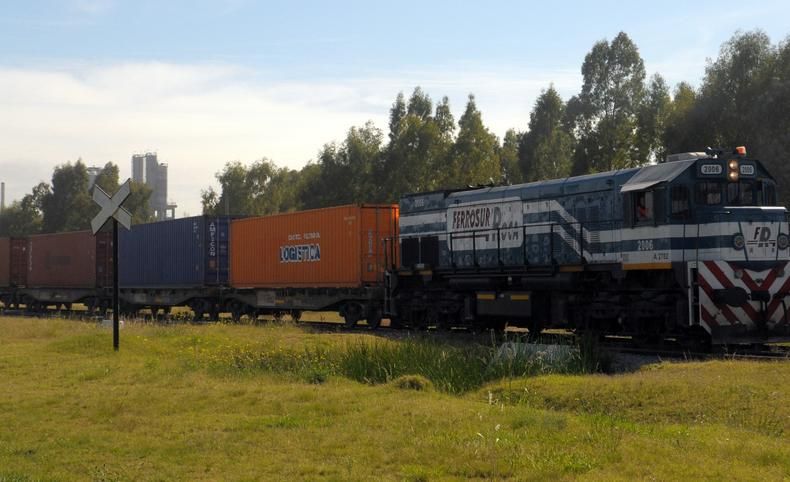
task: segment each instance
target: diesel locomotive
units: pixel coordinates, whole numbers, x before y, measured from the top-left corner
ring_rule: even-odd
[[[713,344],[762,342],[789,339],[787,298],[790,293],[790,228],[785,207],[777,207],[776,181],[759,161],[748,158],[744,147],[731,152],[719,149],[673,155],[655,165],[517,185],[403,195],[400,203],[399,264],[386,273],[385,314],[397,324],[414,327],[484,326],[500,329],[508,324],[524,326],[535,334],[548,327],[561,327],[583,332],[618,334],[649,340],[672,338]]]

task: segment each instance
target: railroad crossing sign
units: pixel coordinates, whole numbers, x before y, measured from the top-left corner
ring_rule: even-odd
[[[118,248],[119,244],[118,233],[118,225],[119,221],[127,229],[131,229],[131,214],[121,206],[131,192],[130,181],[128,178],[115,194],[111,197],[98,186],[94,186],[93,199],[102,209],[91,222],[93,234],[95,235],[109,219],[113,218],[113,240],[112,244],[113,254],[113,302],[112,306],[113,318],[113,346],[115,351],[119,351],[119,313],[120,309],[119,300],[119,263]]]
[[[93,196],[93,200],[101,207],[101,211],[95,216],[91,223],[94,236],[110,218],[114,218],[119,222],[127,229],[131,229],[131,214],[120,205],[128,198],[131,192],[130,181],[128,178],[125,183],[121,185],[118,191],[111,197],[97,185],[94,186]]]

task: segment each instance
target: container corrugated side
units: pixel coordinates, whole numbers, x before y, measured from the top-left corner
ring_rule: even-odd
[[[284,288],[289,287],[356,287],[377,282],[379,266],[383,266],[382,251],[379,246],[385,234],[391,232],[392,219],[397,217],[397,207],[392,205],[378,206],[347,205],[336,207],[239,220],[233,221],[231,225],[231,285],[239,288],[250,287]]]
[[[89,231],[46,234],[31,236],[27,238],[27,278],[26,283],[28,287],[77,288],[94,288],[96,284],[96,276],[95,253],[96,243],[93,234]]]
[[[121,231],[119,235],[119,280],[121,287],[131,288],[138,287],[152,288],[157,287],[183,288],[225,284],[227,280],[228,253],[227,249],[228,229],[228,218],[198,216],[133,226],[129,231]]]
[[[10,284],[11,248],[11,242],[10,238],[0,238],[0,287],[8,287]]]

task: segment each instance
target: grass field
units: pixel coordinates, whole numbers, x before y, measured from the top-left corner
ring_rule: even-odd
[[[416,339],[388,340],[365,334],[309,333],[296,326],[175,325],[171,326],[131,325],[122,329],[120,354],[111,352],[111,332],[91,324],[72,321],[0,318],[0,481],[55,480],[290,480],[454,480],[458,479],[585,480],[780,480],[790,478],[790,362],[721,361],[649,365],[634,373],[615,375],[576,375],[590,368],[571,359],[554,364],[526,359],[501,360],[491,356],[491,350]]]

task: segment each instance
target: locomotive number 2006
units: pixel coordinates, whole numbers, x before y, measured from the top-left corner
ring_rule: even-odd
[[[638,250],[641,251],[650,251],[654,250],[654,245],[653,240],[638,240]]]

